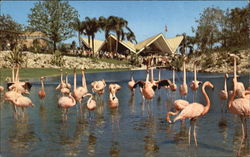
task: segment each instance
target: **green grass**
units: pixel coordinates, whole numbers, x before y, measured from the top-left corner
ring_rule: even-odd
[[[45,77],[52,76],[59,76],[60,74],[60,69],[46,68],[24,68],[20,69],[20,78],[23,79],[36,78],[40,78],[42,76],[47,76]],[[86,73],[101,72],[117,71],[121,71],[130,70],[126,68],[120,69],[116,68],[118,69],[88,69],[87,68]],[[6,69],[0,68],[0,82],[5,81],[6,77],[11,77],[11,69]],[[73,71],[72,69],[63,69],[63,72],[67,72],[72,75]],[[78,74],[80,71],[80,69],[77,69]]]

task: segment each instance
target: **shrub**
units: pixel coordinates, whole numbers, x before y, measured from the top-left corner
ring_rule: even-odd
[[[53,55],[52,60],[51,58],[51,63],[52,65],[63,66],[65,62],[65,61],[62,56],[60,51],[58,50],[57,49]]]

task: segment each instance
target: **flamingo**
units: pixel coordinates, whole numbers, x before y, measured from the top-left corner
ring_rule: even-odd
[[[197,74],[196,67],[196,63],[194,63],[194,80],[191,82],[190,87],[193,91],[195,91],[200,87],[198,86],[202,84],[202,82],[197,80]]]
[[[104,92],[105,86],[106,88],[106,84],[105,80],[100,80],[102,81],[95,81],[91,83],[92,89],[92,91],[99,94],[100,95],[102,95]]]
[[[32,103],[31,99],[30,99],[27,97],[20,95],[16,97],[17,98],[13,100],[14,105],[17,107],[21,107],[22,108],[23,116],[24,118],[24,109],[30,106],[33,106],[31,107],[36,106]]]
[[[87,106],[88,110],[94,110],[96,107],[96,102],[93,98],[93,95],[89,93],[85,94],[83,97],[89,96],[90,97],[87,102]]]
[[[195,141],[196,146],[197,146],[196,133],[196,121],[199,117],[203,116],[208,113],[211,103],[210,105],[210,100],[205,90],[206,87],[214,88],[213,84],[211,82],[207,81],[203,84],[202,88],[202,92],[206,100],[206,106],[201,105],[203,104],[197,103],[195,102],[190,104],[183,109],[180,113],[174,120],[174,122],[175,122],[180,119],[184,120],[188,118],[189,119],[190,119],[189,136],[189,145],[190,143],[190,135],[192,123],[194,124],[194,129],[193,133]]]
[[[82,86],[81,86],[77,88],[76,87],[76,78],[77,80],[76,75],[76,68],[74,68],[74,90],[73,95],[76,101],[79,101],[77,102],[81,103],[83,97],[88,91],[86,84],[85,74],[84,73],[83,69],[81,69],[82,75]]]
[[[186,65],[185,67],[186,58],[184,58],[183,67],[183,83],[184,84],[180,85],[179,91],[181,96],[186,96],[188,92],[188,88],[186,82]]]
[[[67,113],[69,108],[75,106],[76,104],[76,102],[74,98],[70,92],[69,95],[70,96],[63,96],[59,98],[58,103],[58,107],[63,109],[64,110],[62,114],[63,118],[64,116],[67,121]]]
[[[250,98],[239,98],[235,99],[235,97],[237,93],[237,79],[235,78],[234,77],[233,82],[234,87],[233,92],[231,98],[229,99],[228,106],[228,110],[232,113],[240,116],[241,120],[242,128],[242,132],[243,138],[247,138],[247,122],[246,117],[249,117],[250,115]]]
[[[138,84],[141,89],[141,91],[143,95],[146,99],[151,99],[153,98],[155,94],[155,90],[157,89],[157,84],[159,89],[160,87],[164,86],[168,86],[172,83],[171,82],[170,80],[162,80],[156,83],[155,84],[149,81],[149,74],[147,69],[147,74],[145,83],[144,81],[137,81],[134,86],[133,88],[136,88]]]
[[[219,92],[219,96],[221,100],[227,100],[228,98],[227,84],[228,74],[225,74],[224,77],[224,89]]]
[[[28,92],[31,88],[32,87],[31,83],[26,81],[27,82],[20,82],[19,79],[20,81],[19,74],[19,67],[21,66],[17,65],[16,78],[15,78],[14,74],[15,76],[14,71],[14,67],[12,70],[12,81],[14,82],[8,83],[7,84],[7,89],[10,90],[14,89],[15,88],[16,90],[21,92],[22,94],[27,93],[28,93]]]
[[[133,95],[134,91],[134,88],[133,87],[135,83],[134,78],[133,80],[133,75],[131,75],[131,79],[128,83],[128,86],[132,93]]]
[[[0,92],[3,92],[4,91],[4,87],[2,86],[0,86]]]
[[[173,68],[173,81],[170,85],[171,92],[172,91],[176,91],[177,87],[175,83],[175,70]]]
[[[65,84],[66,82],[66,88],[71,89],[71,84],[68,83],[68,72],[66,72],[66,79]]]
[[[166,116],[166,121],[170,123],[172,123],[172,121],[170,119],[170,115],[176,115],[181,111],[187,106],[189,105],[189,102],[185,100],[179,99],[177,100],[175,100],[174,103],[175,112],[168,112]]]
[[[244,93],[243,93],[245,90],[244,84],[242,82],[238,82],[237,80],[236,85],[236,96],[241,97],[243,97]],[[238,61],[235,59],[239,59],[239,57],[233,54],[229,55],[234,58],[234,79],[236,79],[237,75],[236,70],[237,72],[236,62]]]
[[[119,101],[117,97],[116,96],[116,92],[120,90],[121,88],[121,86],[117,84],[110,84],[109,87],[109,93],[110,91],[109,98],[109,104],[110,108],[117,108],[119,104]]]
[[[40,77],[41,84],[41,88],[38,93],[38,95],[40,99],[44,99],[46,95],[44,88],[44,83],[45,77]]]
[[[63,73],[62,69],[60,69],[61,75],[61,79],[59,80],[61,80],[60,84],[56,87],[56,90],[64,88],[67,88],[67,86],[63,79]]]

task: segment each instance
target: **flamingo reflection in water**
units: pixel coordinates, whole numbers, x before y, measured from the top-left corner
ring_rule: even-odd
[[[203,104],[197,103],[195,102],[190,104],[182,110],[178,116],[174,119],[174,122],[181,119],[181,120],[190,119],[189,134],[189,145],[190,143],[190,139],[191,127],[194,126],[193,133],[196,146],[197,146],[196,128],[196,120],[200,117],[206,115],[210,109],[210,107],[211,103],[209,98],[205,90],[205,86],[206,87],[214,88],[213,84],[208,81],[207,81],[203,84],[202,88],[202,92],[206,100],[206,106],[201,105]]]

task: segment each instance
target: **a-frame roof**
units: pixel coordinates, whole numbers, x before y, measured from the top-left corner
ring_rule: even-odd
[[[138,53],[142,52],[144,49],[152,44],[153,44],[164,53],[175,53],[179,45],[183,39],[183,36],[179,36],[171,38],[166,39],[162,33],[160,33],[147,39],[143,41],[138,43],[139,44],[134,44],[128,41],[121,41],[121,40],[118,42],[130,50],[131,52]],[[98,52],[106,43],[105,41],[97,40],[95,40],[94,43],[95,48],[95,52]],[[88,39],[86,38],[82,38],[81,36],[81,40],[85,43],[84,44],[90,48],[91,46],[88,45]],[[112,38],[113,40],[117,40],[117,37],[111,34],[110,33],[109,38]]]

